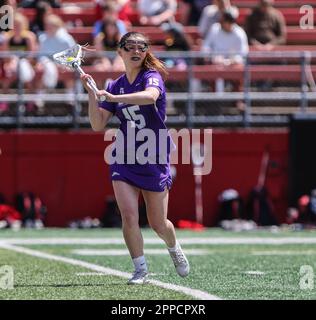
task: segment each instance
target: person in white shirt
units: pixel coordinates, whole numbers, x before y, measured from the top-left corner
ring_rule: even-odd
[[[247,54],[249,50],[247,36],[244,30],[239,26],[235,23],[235,19],[230,12],[224,12],[221,19],[221,23],[216,23],[211,27],[210,31],[207,36],[203,43],[202,48],[203,52],[211,52],[213,56],[212,62],[215,63],[232,64],[236,63],[243,64],[243,57]]]
[[[39,36],[39,53],[47,55],[48,56],[43,56],[39,59],[39,63],[37,66],[38,70],[43,70],[43,85],[47,88],[55,88],[57,84],[58,78],[58,71],[56,66],[52,60],[48,58],[54,54],[54,53],[62,51],[71,47],[75,45],[76,43],[74,39],[68,32],[64,27],[64,24],[60,17],[53,14],[46,16],[44,24],[45,32]],[[73,86],[73,81],[69,80],[66,85],[67,89]]]
[[[165,22],[175,22],[175,15],[177,8],[177,0],[138,0],[137,6],[140,16],[140,23],[143,25],[155,25],[159,26]]]
[[[237,7],[231,5],[230,0],[213,0],[213,4],[206,6],[203,10],[200,18],[198,24],[198,29],[201,36],[204,40],[207,35],[211,27],[214,23],[216,23],[220,22],[223,12],[228,11],[232,14],[235,19],[237,19],[239,15],[239,11]]]
[[[37,72],[43,76],[34,84],[36,88],[38,98],[36,102],[38,114],[43,114],[45,111],[45,105],[42,99],[43,89],[53,89],[57,87],[59,76],[59,71],[64,70],[64,66],[57,66],[52,59],[53,54],[67,49],[75,45],[76,43],[73,37],[68,32],[64,26],[64,23],[60,17],[53,14],[51,14],[44,18],[44,32],[39,37],[39,49],[38,51],[41,55],[36,66]],[[74,91],[74,79],[68,79],[64,81],[65,90],[70,93]]]
[[[202,52],[208,52],[212,53],[212,63],[215,64],[225,65],[226,66],[234,64],[244,64],[244,58],[248,53],[249,50],[247,36],[244,30],[239,26],[235,23],[235,19],[230,12],[227,11],[223,13],[220,23],[216,23],[211,27],[210,31],[207,36],[203,43],[202,48]],[[224,82],[223,79],[217,79],[216,88],[217,86],[217,91],[223,91]]]

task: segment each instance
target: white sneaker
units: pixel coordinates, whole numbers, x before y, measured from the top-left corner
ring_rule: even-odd
[[[128,280],[128,284],[131,285],[135,285],[144,284],[148,282],[148,272],[145,270],[139,270],[134,272],[132,277]]]
[[[172,250],[168,249],[170,255],[172,259],[175,266],[177,272],[181,277],[185,277],[189,274],[190,268],[189,262],[188,261],[179,244],[178,244],[176,248],[176,250]]]

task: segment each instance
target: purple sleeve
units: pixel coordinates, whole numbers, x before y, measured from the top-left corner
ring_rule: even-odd
[[[104,102],[99,102],[99,107],[104,109],[114,114],[115,114],[116,110],[116,104],[111,102],[103,101]],[[113,94],[114,88],[113,82],[110,82],[105,90]]]
[[[156,71],[149,71],[151,72],[147,72],[144,76],[145,84],[145,89],[149,87],[154,87],[158,89],[161,95],[165,92],[165,88],[164,83],[160,74]]]

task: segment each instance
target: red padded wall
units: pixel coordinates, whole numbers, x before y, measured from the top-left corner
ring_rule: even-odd
[[[87,216],[101,217],[104,211],[106,196],[113,193],[108,174],[108,168],[103,159],[103,153],[107,143],[103,141],[103,134],[88,130],[75,132],[55,131],[40,131],[4,132],[0,133],[0,147],[2,151],[0,158],[0,190],[12,203],[15,192],[32,191],[39,194],[48,207],[47,226],[66,226],[69,221]],[[217,198],[220,192],[228,188],[236,188],[246,200],[251,189],[256,183],[259,171],[263,150],[267,146],[271,152],[270,158],[276,166],[270,170],[267,179],[267,185],[277,210],[279,220],[284,221],[287,204],[288,131],[284,130],[275,131],[267,130],[213,130],[212,172],[203,178],[203,189],[204,223],[208,226],[214,225],[218,211],[218,203]],[[169,211],[169,218],[176,223],[179,219],[188,219],[193,220],[195,216],[194,195],[194,184],[193,169],[191,165],[177,165],[177,176],[170,194]]]

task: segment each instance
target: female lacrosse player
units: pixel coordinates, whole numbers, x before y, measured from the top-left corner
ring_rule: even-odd
[[[125,139],[124,148],[125,155],[123,164],[115,163],[110,165],[110,171],[115,195],[122,217],[124,238],[135,267],[135,271],[127,284],[142,284],[147,282],[148,271],[143,249],[143,240],[139,224],[138,199],[141,191],[145,201],[148,220],[151,227],[165,241],[178,274],[183,277],[187,276],[189,272],[189,263],[176,239],[174,225],[167,219],[168,197],[168,191],[171,186],[170,168],[169,163],[170,141],[167,137],[168,144],[165,154],[161,152],[154,155],[149,162],[144,164],[141,160],[137,148],[146,142],[139,142],[130,134],[134,128],[136,137],[140,130],[153,131],[155,141],[150,141],[149,144],[162,143],[158,137],[160,132],[168,132],[164,123],[166,111],[166,99],[164,83],[162,78],[166,73],[164,66],[149,50],[148,40],[143,34],[135,32],[129,32],[122,37],[119,43],[118,52],[124,62],[126,73],[108,85],[107,90],[100,90],[96,95],[88,84],[89,74],[81,77],[83,83],[89,95],[89,115],[92,128],[98,131],[104,129],[110,117],[114,114],[121,120],[120,130]],[[96,99],[103,95],[106,100],[100,103]],[[131,139],[134,140],[136,151],[131,149]],[[127,160],[135,159],[135,164]],[[119,143],[117,134],[115,144]]]

